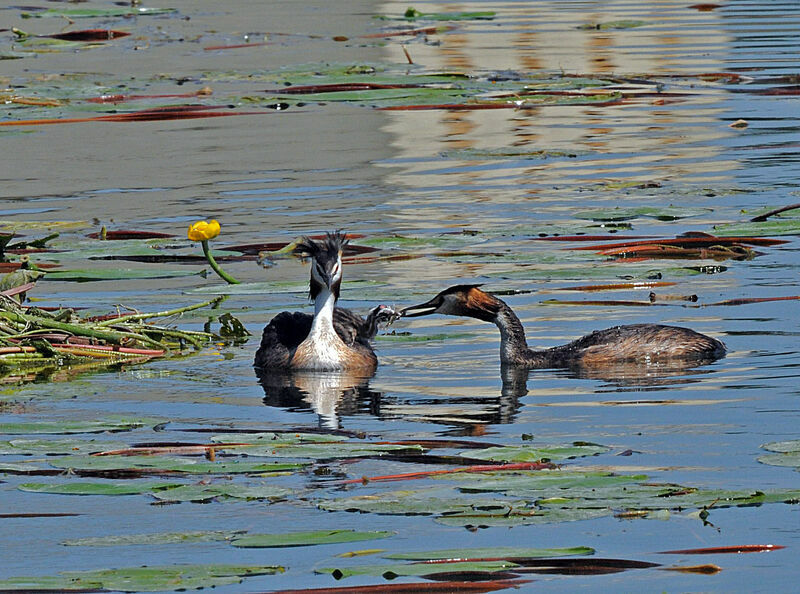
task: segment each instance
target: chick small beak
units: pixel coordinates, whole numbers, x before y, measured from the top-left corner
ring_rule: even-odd
[[[400,317],[416,317],[428,315],[435,313],[438,307],[439,306],[431,301],[428,302],[407,307],[400,310]]]

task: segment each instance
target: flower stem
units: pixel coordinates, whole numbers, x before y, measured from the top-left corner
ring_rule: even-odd
[[[210,250],[208,240],[202,240],[202,245],[204,254],[211,268],[225,281],[230,284],[240,284],[240,281],[237,280],[224,271],[218,264],[213,257]]]

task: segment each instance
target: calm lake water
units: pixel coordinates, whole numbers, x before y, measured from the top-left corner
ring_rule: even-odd
[[[612,448],[606,455],[568,461],[575,467],[647,474],[656,482],[751,491],[800,488],[796,469],[759,463],[763,443],[800,439],[798,304],[791,300],[732,306],[711,305],[725,300],[800,295],[797,234],[749,259],[658,259],[615,263],[593,252],[564,252],[565,244],[535,240],[543,235],[584,233],[671,237],[743,220],[798,200],[800,6],[795,2],[725,2],[705,11],[681,1],[413,2],[420,12],[495,11],[493,19],[450,21],[451,29],[424,37],[362,37],[406,23],[374,19],[375,15],[402,15],[408,3],[173,1],[158,6],[178,9],[165,15],[79,19],[72,28],[121,28],[134,34],[100,47],[39,52],[0,62],[2,85],[23,94],[60,96],[59,87],[86,98],[106,93],[158,95],[213,89],[204,102],[263,114],[156,122],[98,122],[1,128],[0,218],[6,224],[36,221],[85,222],[65,229],[60,241],[73,242],[101,226],[182,234],[191,221],[217,217],[223,229],[214,246],[290,241],[300,234],[339,229],[365,236],[354,243],[386,239],[376,257],[346,262],[342,304],[363,312],[377,301],[402,306],[424,301],[452,283],[477,283],[502,294],[524,322],[531,347],[551,346],[616,323],[660,322],[688,326],[724,340],[730,353],[713,364],[673,375],[634,379],[621,373],[579,377],[565,371],[537,370],[513,384],[501,378],[496,327],[473,320],[435,316],[400,322],[376,342],[381,363],[376,375],[338,400],[344,382],[328,377],[307,378],[292,398],[260,385],[251,366],[261,329],[272,315],[286,309],[310,310],[303,287],[309,267],[287,258],[266,269],[249,260],[224,265],[240,281],[274,283],[274,289],[233,295],[224,303],[255,335],[248,343],[66,381],[7,386],[0,395],[2,423],[105,418],[116,414],[169,421],[163,428],[95,437],[129,443],[202,442],[203,435],[182,430],[203,427],[267,430],[341,429],[382,440],[451,438],[518,446],[524,434],[541,443],[595,442]],[[594,547],[597,556],[689,565],[713,562],[723,569],[714,576],[641,569],[603,576],[535,576],[535,587],[556,591],[790,591],[796,588],[800,506],[781,504],[711,510],[709,525],[685,512],[660,520],[615,517],[471,530],[443,525],[428,517],[319,511],[304,498],[270,504],[260,501],[156,506],[146,495],[76,497],[18,491],[31,477],[5,473],[0,486],[4,513],[77,512],[78,517],[2,518],[2,577],[53,575],[61,571],[185,563],[281,564],[285,574],[250,578],[226,592],[381,584],[379,576],[336,581],[313,568],[382,561],[370,557],[343,561],[334,555],[356,549],[417,550],[497,546]],[[247,98],[274,87],[270,72],[310,70],[328,65],[370,65],[408,74],[457,72],[504,82],[535,75],[601,77],[638,97],[610,105],[549,105],[527,109],[383,111],[364,102],[310,101],[277,112]],[[31,294],[41,304],[82,306],[104,314],[119,304],[156,311],[204,300],[217,278],[188,277],[79,283],[45,279]],[[207,530],[283,532],[318,528],[393,530],[394,537],[374,542],[281,549],[238,549],[221,542],[106,547],[62,546],[66,538]],[[697,301],[657,301],[658,306],[570,305],[549,301],[647,300],[650,289],[595,292],[565,291],[570,287],[655,278],[677,284],[653,290],[662,295],[697,295]],[[657,550],[775,543],[787,547],[771,553],[664,558]],[[11,103],[0,120],[97,116],[74,100],[32,115]],[[57,33],[66,22],[58,18],[22,19],[23,7],[5,7],[1,22],[37,34]],[[372,460],[340,469],[350,478],[415,470],[415,465]],[[120,261],[71,259],[64,268],[117,268]],[[145,101],[106,107],[122,112],[165,104]],[[322,487],[312,474],[297,479],[295,488]],[[386,490],[423,488],[429,481],[392,484]],[[6,30],[0,50],[21,52]],[[178,265],[125,263],[125,267],[154,270]],[[203,315],[179,323],[190,330],[202,327]],[[265,41],[264,45],[214,50],[204,48]],[[70,5],[111,9],[113,1]],[[63,9],[60,2],[39,2],[43,8]]]

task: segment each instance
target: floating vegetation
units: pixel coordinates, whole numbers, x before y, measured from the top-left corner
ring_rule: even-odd
[[[167,566],[151,566],[85,571],[76,571],[62,572],[57,576],[31,577],[17,577],[0,580],[0,590],[28,591],[41,590],[66,592],[75,591],[122,591],[126,592],[147,591],[168,591],[210,588],[241,583],[246,576],[273,575],[284,571],[283,566],[267,565],[260,566],[223,564],[191,565],[176,564]]]
[[[777,466],[794,467],[800,470],[800,440],[787,440],[789,441],[773,442],[764,444],[760,447],[772,453],[759,456],[758,461],[764,464]]]
[[[0,369],[7,375],[21,371],[40,373],[50,369],[86,364],[99,368],[126,363],[138,363],[190,349],[199,349],[220,337],[209,332],[180,330],[172,326],[156,325],[148,320],[175,318],[186,312],[218,305],[222,298],[215,298],[201,303],[159,312],[144,313],[138,312],[112,314],[101,319],[94,317],[81,317],[72,309],[62,308],[55,311],[47,311],[33,307],[26,307],[7,297],[0,297],[0,343]]]

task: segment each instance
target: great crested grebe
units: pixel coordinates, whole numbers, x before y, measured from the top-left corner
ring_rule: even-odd
[[[501,360],[502,364],[533,368],[597,367],[624,361],[634,361],[644,363],[682,359],[689,361],[710,361],[724,356],[726,348],[722,342],[687,328],[653,324],[637,324],[618,326],[593,332],[568,344],[541,350],[533,350],[528,347],[523,327],[519,319],[505,302],[479,289],[479,285],[455,285],[441,292],[428,302],[404,308],[400,315],[406,317],[422,316],[436,313],[448,315],[470,317],[494,323],[499,328],[501,336]]]
[[[347,242],[346,236],[339,231],[328,234],[324,240],[316,241],[304,236],[293,250],[296,255],[312,258],[309,295],[315,305],[314,316],[298,312],[282,312],[275,316],[264,329],[260,346],[255,356],[254,366],[262,370],[333,370],[356,369],[372,372],[377,365],[377,358],[369,342],[376,334],[380,324],[393,321],[398,315],[393,309],[382,305],[373,308],[365,319],[349,310],[334,307],[339,295],[342,276],[342,251]]]

